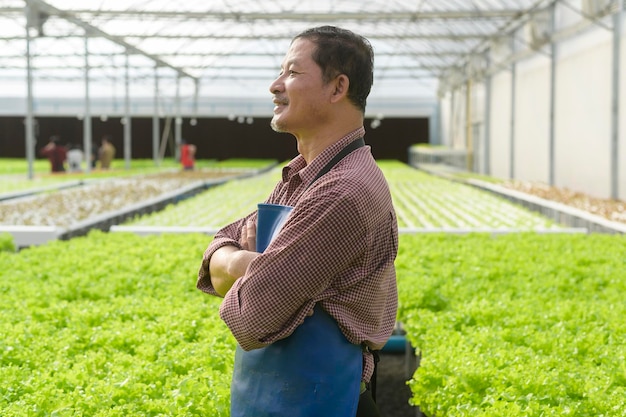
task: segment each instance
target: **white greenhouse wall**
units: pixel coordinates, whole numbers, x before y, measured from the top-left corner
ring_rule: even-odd
[[[550,46],[515,63],[515,98],[512,89],[512,70],[508,67],[491,74],[491,84],[489,126],[489,173],[493,176],[503,178],[515,179],[549,184],[551,179],[550,140],[552,130],[554,134],[553,176],[554,186],[566,188],[602,198],[611,198],[613,174],[612,169],[613,32],[605,26],[591,25],[586,29],[556,44],[554,122],[551,126],[551,61]],[[451,93],[446,94],[442,107],[442,143],[452,148],[461,149],[466,145],[466,85],[463,84]],[[621,41],[617,190],[617,199],[626,200],[626,21]],[[472,112],[484,109],[486,98],[474,90],[472,97]],[[477,126],[486,119],[477,112],[471,126]],[[475,144],[484,142],[485,128],[473,130],[481,132],[482,138],[474,138]],[[603,23],[612,25],[612,17]],[[480,146],[480,152],[485,152],[484,146]],[[516,108],[512,116],[512,104]],[[511,152],[514,160],[511,167]]]
[[[492,77],[491,86],[491,99],[490,136],[490,175],[502,178],[510,178],[511,126],[511,99],[512,95],[511,86],[511,81],[512,77],[510,71],[502,71]]]
[[[611,153],[612,47],[611,33],[594,31],[560,45],[556,76],[555,147],[555,186],[563,188],[574,189],[598,197],[609,197],[611,190]]]
[[[549,148],[550,126],[550,60],[540,55],[521,62],[517,63],[516,87],[514,147],[514,178],[519,180],[549,182]]]

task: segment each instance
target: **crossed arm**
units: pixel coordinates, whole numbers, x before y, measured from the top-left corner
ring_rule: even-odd
[[[209,270],[212,284],[215,290],[220,296],[224,297],[236,280],[244,275],[250,262],[260,254],[255,251],[256,243],[256,224],[252,221],[248,221],[242,228],[241,243],[243,250],[231,245],[222,247],[215,251],[210,259]]]

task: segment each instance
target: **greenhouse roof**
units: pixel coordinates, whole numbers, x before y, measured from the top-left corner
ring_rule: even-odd
[[[349,0],[144,0],[0,0],[0,96],[23,96],[28,63],[26,57],[30,51],[33,84],[37,95],[69,96],[82,94],[80,84],[88,76],[95,95],[119,94],[128,78],[134,93],[149,96],[154,91],[155,77],[165,81],[160,88],[174,88],[232,97],[267,95],[267,88],[279,71],[280,63],[293,36],[305,28],[326,24],[341,26],[355,31],[370,39],[375,51],[375,80],[372,95],[399,97],[435,97],[440,84],[485,69],[486,51],[513,42],[529,42],[516,35],[524,25],[557,3],[564,4],[585,17],[584,0]]]

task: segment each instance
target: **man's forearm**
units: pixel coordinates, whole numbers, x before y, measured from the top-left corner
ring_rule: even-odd
[[[223,297],[230,289],[236,280],[244,275],[250,262],[260,254],[258,253],[240,249],[234,246],[224,246],[215,251],[212,256],[209,265],[209,270],[212,284],[216,292]]]

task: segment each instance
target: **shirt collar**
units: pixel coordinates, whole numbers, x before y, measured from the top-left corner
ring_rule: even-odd
[[[336,142],[326,148],[308,165],[301,154],[290,161],[288,165],[283,168],[282,175],[283,182],[287,182],[295,175],[299,175],[302,182],[308,184],[326,164],[346,146],[354,140],[364,136],[365,132],[364,127],[360,127],[346,135]]]

